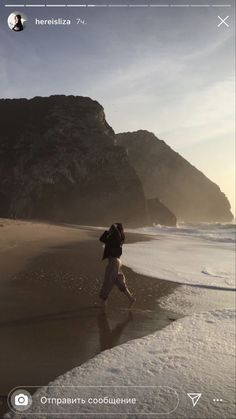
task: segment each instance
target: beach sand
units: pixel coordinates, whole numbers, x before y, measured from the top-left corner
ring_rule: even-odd
[[[81,228],[35,222],[0,219],[0,293],[1,297],[0,318],[0,359],[2,360],[0,386],[0,392],[2,405],[1,411],[7,411],[6,396],[14,386],[42,386],[73,367],[78,366],[103,350],[113,347],[129,340],[144,336],[161,329],[180,316],[159,306],[158,299],[173,292],[179,285],[166,281],[162,281],[137,274],[124,267],[128,285],[138,300],[132,312],[128,311],[126,297],[115,288],[112,292],[105,315],[98,306],[98,294],[102,281],[106,262],[101,260],[103,248],[98,239],[102,231],[91,228]],[[136,241],[147,240],[147,236],[127,234],[127,244]]]

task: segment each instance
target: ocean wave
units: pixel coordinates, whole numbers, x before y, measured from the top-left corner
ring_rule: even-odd
[[[51,404],[45,408],[40,401],[42,397],[59,398],[67,397],[69,387],[69,396],[74,399],[78,398],[78,392],[83,387],[87,387],[85,391],[85,400],[91,396],[92,389],[96,383],[102,396],[102,387],[105,386],[105,395],[115,399],[120,396],[121,388],[127,387],[127,396],[131,396],[131,387],[138,387],[137,400],[142,400],[145,385],[154,388],[160,386],[172,388],[180,395],[179,404],[170,416],[174,419],[195,417],[205,419],[214,418],[233,417],[235,410],[234,401],[235,397],[233,360],[234,356],[235,338],[234,334],[235,330],[234,320],[235,316],[235,310],[221,309],[185,317],[174,322],[162,330],[142,338],[136,339],[101,353],[80,366],[68,371],[34,393],[32,406],[26,412],[34,419],[40,417],[39,413],[44,413],[43,417],[49,419],[51,414],[56,415],[66,411],[68,417],[75,412],[75,404],[66,405],[66,410],[62,404],[55,405]],[[152,397],[150,405],[141,406],[144,413],[159,412],[166,413],[168,407],[166,397]],[[198,404],[197,413],[193,415],[193,407],[191,401],[187,395],[188,391],[200,391],[203,395],[204,401]],[[102,406],[103,416],[124,412],[124,405],[118,406],[106,404]],[[81,413],[88,416],[94,413],[96,406],[81,404],[79,408]],[[219,395],[228,403],[218,403],[217,411],[212,403],[212,397],[207,397],[208,394]],[[25,419],[25,414],[7,413],[4,419]],[[168,399],[168,404],[172,406],[172,401]]]
[[[231,243],[219,243],[212,241],[207,243],[202,240],[190,237],[175,235],[163,235],[163,237],[153,237],[153,240],[145,241],[124,245],[123,259],[123,263],[134,271],[138,273],[152,277],[179,283],[197,286],[211,286],[225,289],[226,287],[233,290],[235,287],[235,258],[234,245]]]
[[[159,225],[154,225],[150,227],[144,227],[135,230],[144,234],[148,234],[153,235],[166,233],[174,235],[186,236],[191,237],[196,237],[201,239],[224,243],[236,243],[236,225],[232,223],[230,224],[213,223],[191,224],[180,223],[175,227],[171,227]]]

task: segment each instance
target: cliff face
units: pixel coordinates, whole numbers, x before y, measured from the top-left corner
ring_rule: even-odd
[[[31,99],[0,100],[0,216],[5,217],[37,218],[78,223],[105,225],[121,221],[127,226],[143,225],[147,224],[147,206],[141,183],[134,169],[130,164],[124,149],[114,145],[115,134],[111,127],[107,124],[102,106],[97,102],[85,97],[63,96],[52,96],[48,98],[38,97]]]
[[[146,198],[151,199],[158,197],[177,217],[178,221],[199,222],[231,221],[233,216],[230,210],[230,205],[228,200],[217,185],[212,182],[203,174],[177,153],[170,148],[165,142],[160,140],[153,134],[147,131],[140,130],[132,133],[129,132],[116,135],[116,144],[125,147],[130,162],[135,169],[142,182]]]
[[[154,199],[148,199],[147,201],[148,215],[148,222],[150,225],[157,224],[169,226],[176,226],[177,220],[176,216],[157,198],[152,198]]]

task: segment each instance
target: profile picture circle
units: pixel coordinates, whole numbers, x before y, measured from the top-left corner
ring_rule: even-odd
[[[26,25],[27,19],[25,15],[22,13],[17,11],[12,13],[8,16],[8,25],[10,29],[16,32],[19,32],[24,30]]]

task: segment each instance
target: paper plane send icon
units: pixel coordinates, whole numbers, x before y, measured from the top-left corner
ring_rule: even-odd
[[[187,392],[188,398],[189,396],[192,401],[193,407],[195,407],[199,400],[202,395],[202,393],[188,393]]]

